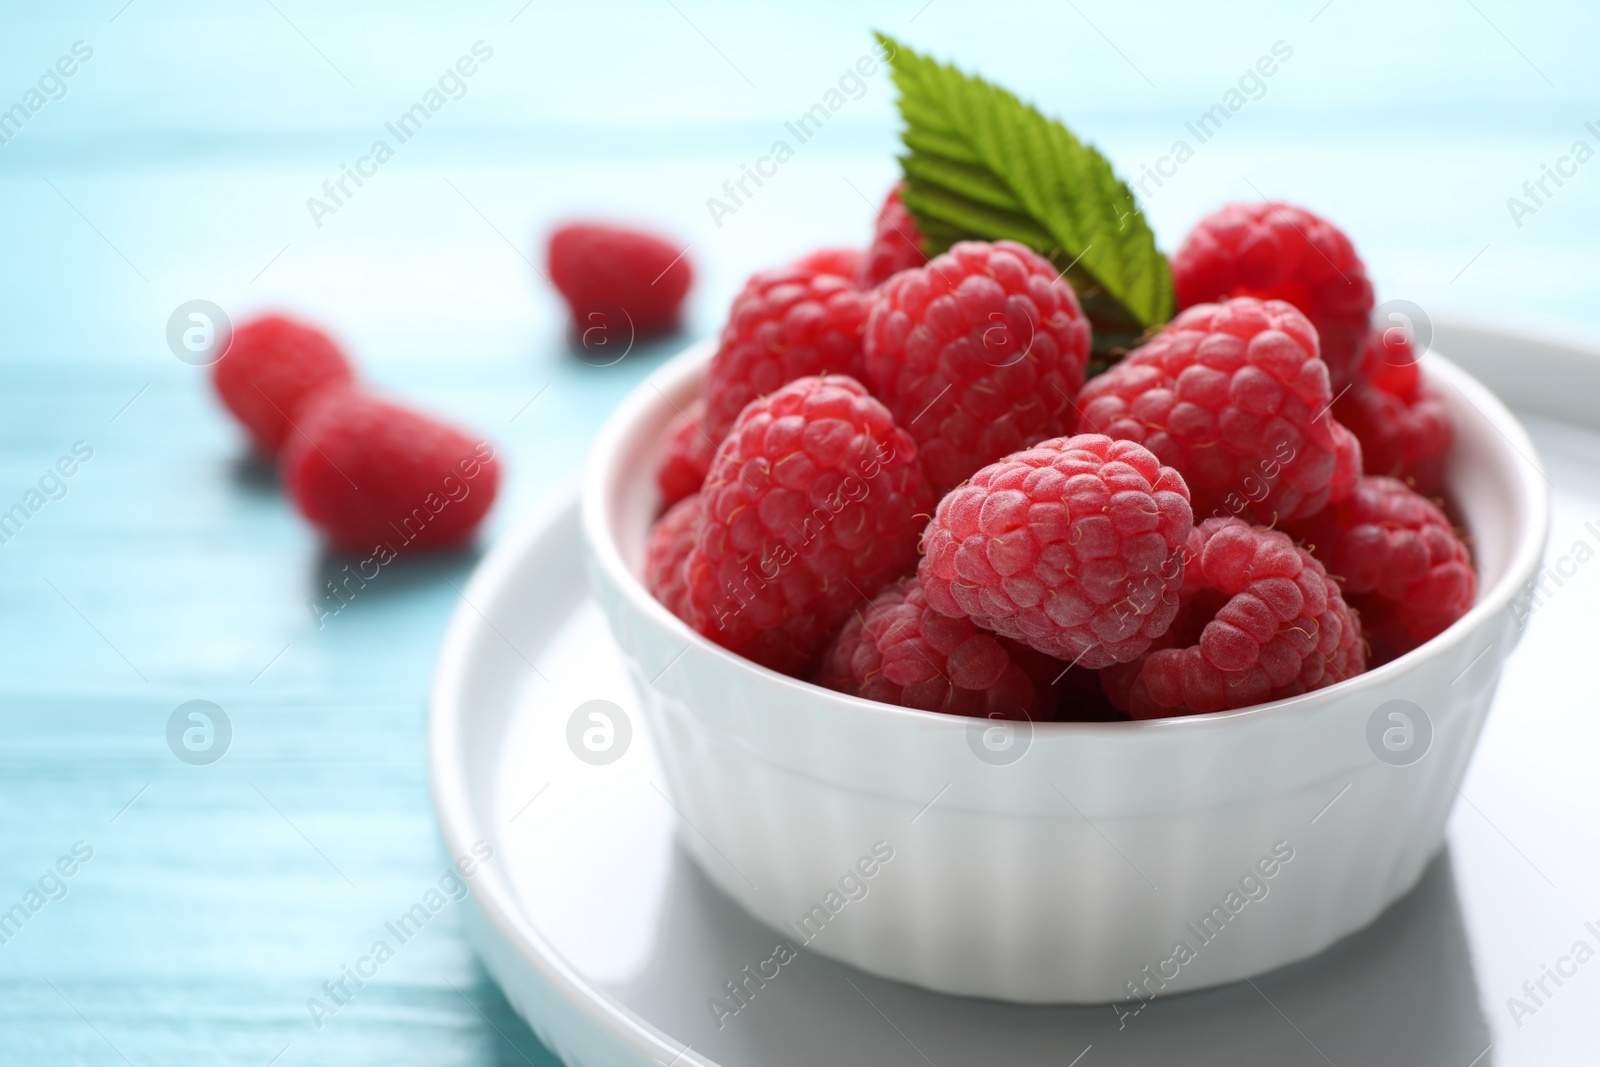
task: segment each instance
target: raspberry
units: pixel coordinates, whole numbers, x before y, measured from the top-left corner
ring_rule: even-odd
[[[456,545],[469,537],[494,500],[499,473],[492,447],[432,418],[351,388],[324,389],[304,407],[299,433],[284,452],[284,471],[288,493],[304,516],[323,531],[335,546],[353,552],[368,552],[385,545],[391,555],[404,548],[434,549]]]
[[[919,526],[916,515],[929,509],[931,500],[912,439],[894,424],[888,410],[851,377],[803,377],[747,405],[719,450],[701,492],[703,511],[701,534],[687,559],[685,573],[696,628],[715,642],[774,670],[803,674],[857,605],[915,567]]]
[[[1364,356],[1362,376],[1333,406],[1334,416],[1361,441],[1364,470],[1368,475],[1387,475],[1409,482],[1420,492],[1430,496],[1442,492],[1444,460],[1453,441],[1453,422],[1442,397],[1424,384],[1409,340],[1398,329],[1384,333],[1374,328]]]
[[[1211,518],[1198,525],[1185,552],[1179,613],[1170,630],[1143,657],[1102,672],[1102,684],[1114,704],[1138,720],[1241,708],[1322,688],[1364,671],[1361,624],[1319,562],[1284,533],[1231,518]]]
[[[700,490],[715,454],[717,443],[704,432],[705,406],[702,399],[697,398],[672,421],[668,428],[664,446],[666,455],[657,473],[657,480],[665,508]]]
[[[1042,440],[1073,433],[1075,416],[1072,400],[1083,384],[1091,331],[1074,293],[1046,260],[1019,244],[962,242],[924,267],[901,271],[878,289],[866,335],[867,381],[921,446],[924,467],[935,491],[943,494],[984,465]]]
[[[1144,652],[1172,621],[1182,568],[1173,562],[1193,527],[1188,490],[1182,478],[1139,444],[1088,434],[1046,441],[985,467],[943,498],[925,532],[919,575],[929,604],[940,613],[963,618],[1062,660],[1093,669],[1128,660]]]
[[[1404,329],[1372,326],[1364,343],[1361,365],[1361,378],[1377,388],[1409,401],[1415,400],[1423,385],[1419,358],[1411,340]]]
[[[1227,205],[1200,221],[1170,260],[1179,309],[1238,296],[1285,300],[1300,309],[1315,326],[1335,393],[1356,378],[1375,298],[1366,270],[1348,237],[1335,225],[1306,210],[1288,204],[1260,203]]]
[[[1199,516],[1242,516],[1266,524],[1309,516],[1350,491],[1361,470],[1359,442],[1327,412],[1332,398],[1324,363],[1317,357],[1317,334],[1301,313],[1285,302],[1238,298],[1219,304],[1198,305],[1182,313],[1148,343],[1090,382],[1078,397],[1084,429],[1142,443],[1183,476],[1193,494],[1194,510]]]
[[[849,279],[855,279],[863,260],[863,254],[860,249],[843,247],[826,247],[814,251],[794,261],[792,266],[802,270],[834,275]]]
[[[799,264],[755,274],[734,301],[716,353],[709,367],[702,393],[706,402],[708,435],[719,443],[747,404],[801,377],[841,373],[858,379],[863,375],[862,338],[871,299],[846,278]]]
[[[678,326],[681,306],[694,274],[687,258],[674,244],[649,232],[601,223],[573,223],[558,228],[549,238],[547,253],[549,278],[569,305],[575,329],[580,332],[595,328],[619,331],[619,336],[647,336],[670,332]],[[624,321],[615,320],[620,311]]]
[[[268,315],[237,327],[222,358],[213,365],[213,385],[224,404],[249,433],[257,449],[268,456],[278,453],[292,433],[297,411],[312,394],[327,386],[348,383],[354,378],[352,368],[336,344],[322,331],[279,315]]]
[[[817,682],[836,691],[889,704],[951,714],[993,718],[1038,720],[1043,706],[1033,679],[1012,655],[1005,643],[965,618],[952,618],[931,609],[916,577],[884,589],[859,615],[852,616],[826,652]]]
[[[1398,480],[1385,477],[1363,477],[1350,498],[1291,530],[1342,583],[1345,598],[1360,611],[1377,661],[1387,661],[1437,635],[1470,609],[1476,596],[1476,577],[1468,548],[1456,534],[1448,517],[1440,508]]]
[[[924,249],[924,240],[910,212],[904,205],[900,195],[906,183],[900,182],[890,189],[876,218],[874,238],[862,258],[856,276],[857,283],[864,289],[874,288],[901,271],[923,266],[930,260]]]
[[[652,527],[645,546],[644,578],[646,587],[659,601],[680,618],[692,624],[693,617],[688,604],[684,563],[699,531],[701,516],[701,500],[698,493],[693,493],[673,505]]]

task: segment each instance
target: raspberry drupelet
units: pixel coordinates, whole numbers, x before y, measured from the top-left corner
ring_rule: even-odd
[[[663,445],[665,455],[657,472],[657,483],[662,496],[663,508],[669,508],[688,496],[699,491],[715,455],[717,444],[705,431],[705,406],[703,400],[696,398],[669,425]]]
[[[1333,414],[1347,428],[1361,441],[1365,474],[1391,476],[1407,482],[1423,494],[1432,496],[1442,491],[1444,462],[1454,438],[1453,422],[1443,398],[1425,383],[1410,339],[1399,329],[1383,330],[1374,328],[1366,346],[1361,378],[1334,403]]]
[[[751,403],[742,412],[714,460],[701,493],[703,513],[700,533],[684,564],[692,625],[712,640],[769,668],[795,674],[807,673],[847,617],[889,583],[914,570],[921,520],[932,504],[914,442],[859,382],[845,376],[800,378]]]
[[[678,328],[681,306],[693,280],[693,270],[683,249],[663,237],[638,229],[597,222],[577,222],[562,226],[550,235],[547,250],[547,267],[550,280],[568,304],[575,330],[581,334],[597,328],[620,337],[658,335]]]
[[[1305,209],[1281,203],[1260,202],[1225,206],[1199,222],[1170,259],[1179,309],[1238,296],[1285,300],[1306,314],[1318,333],[1334,393],[1356,379],[1375,297],[1364,265],[1347,236],[1337,226]]]
[[[652,526],[646,542],[643,575],[646,587],[652,595],[677,616],[687,621],[691,620],[684,564],[699,532],[702,514],[700,497],[697,491],[676,503]]]
[[[212,366],[213,384],[223,403],[247,430],[256,448],[266,457],[279,453],[294,435],[300,408],[317,392],[331,386],[349,385],[354,376],[350,363],[332,339],[314,327],[280,315],[266,315],[235,328],[223,356]]]
[[[968,618],[981,627],[1078,666],[1096,668],[1138,657],[1169,626],[1175,612],[1182,568],[1173,562],[1193,529],[1188,490],[1179,474],[1137,443],[1087,434],[1045,441],[982,469],[942,499],[923,536],[924,557],[918,571],[928,603],[942,614]]]
[[[866,333],[866,381],[918,442],[930,483],[938,494],[948,491],[985,464],[1039,441],[1072,433],[1076,418],[1072,400],[1083,384],[1091,331],[1074,292],[1047,260],[1015,242],[961,242],[923,267],[898,272],[877,291]]]
[[[283,452],[285,489],[304,516],[342,550],[367,554],[382,544],[393,553],[407,549],[443,549],[468,540],[495,499],[500,469],[492,447],[441,421],[352,387],[340,386],[322,390],[301,408],[299,430]]]
[[[1468,548],[1456,534],[1448,517],[1439,507],[1395,478],[1364,476],[1350,498],[1289,531],[1309,546],[1331,575],[1342,582],[1344,597],[1360,611],[1375,662],[1385,662],[1436,636],[1470,609],[1476,597],[1476,577]]]
[[[1112,703],[1135,718],[1145,719],[1236,709],[1319,689],[1364,671],[1365,663],[1360,622],[1320,563],[1286,534],[1231,518],[1212,518],[1197,526],[1185,551],[1179,611],[1172,626],[1146,655],[1102,672],[1101,680]]]
[[[931,609],[916,577],[886,588],[859,614],[852,617],[829,647],[817,683],[843,693],[905,707],[976,717],[1038,720],[1045,709],[1033,677],[1013,653],[1016,646],[978,628],[970,619],[946,616]]]
[[[704,430],[718,444],[747,404],[799,378],[830,373],[864,379],[863,336],[871,299],[848,279],[803,262],[753,275],[733,302],[702,390],[706,406]]]
[[[792,266],[804,270],[833,275],[850,279],[856,279],[864,259],[864,253],[858,248],[829,246],[817,249],[795,260]]]
[[[1218,304],[1201,304],[1182,313],[1150,341],[1088,384],[1077,398],[1085,430],[1142,443],[1185,477],[1199,517],[1241,517],[1265,524],[1303,518],[1348,495],[1361,471],[1360,442],[1329,413],[1333,398],[1314,329],[1304,315],[1286,302],[1238,298]]]
[[[856,275],[857,284],[864,289],[874,288],[901,271],[922,266],[930,259],[923,248],[923,237],[910,212],[903,204],[900,194],[904,187],[903,181],[890,189],[876,218],[873,239],[859,263]]]

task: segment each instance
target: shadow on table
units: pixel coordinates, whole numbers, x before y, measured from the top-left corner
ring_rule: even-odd
[[[438,587],[446,589],[453,583],[452,597],[462,588],[484,552],[482,546],[474,542],[457,548],[441,551],[402,552],[385,564],[370,554],[349,553],[325,546],[319,551],[310,576],[312,600],[321,603],[324,611],[334,615],[347,611],[358,614],[365,607]]]
[[[1481,1008],[1448,850],[1437,856],[1416,888],[1368,927],[1312,958],[1242,983],[1155,1000],[1122,1030],[1110,1005],[1037,1007],[941,995],[873,977],[813,953],[804,953],[720,1030],[706,1004],[743,965],[769,956],[775,936],[712,886],[679,847],[652,957],[644,971],[614,991],[621,1000],[721,1065],[923,1062],[916,1052],[940,1065],[1005,1063],[1006,1067],[1063,1067],[1091,1045],[1094,1064],[1182,1063],[1189,1067],[1253,1065],[1403,1064],[1409,1067],[1488,1067],[1490,1035]]]
[[[568,355],[574,360],[599,371],[618,366],[624,361],[654,363],[682,352],[696,336],[681,328],[669,333],[634,339],[629,337],[626,325],[614,331],[602,324],[592,324],[584,331],[570,323],[565,338]]]
[[[229,479],[235,488],[252,496],[277,496],[281,490],[279,472],[273,460],[255,451],[251,450],[233,457],[228,462]]]

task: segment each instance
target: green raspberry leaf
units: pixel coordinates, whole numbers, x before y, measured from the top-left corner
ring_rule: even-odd
[[[1013,240],[1035,249],[1062,269],[1077,293],[1094,330],[1093,374],[1134,344],[1146,330],[1169,320],[1175,309],[1170,268],[1129,189],[1101,153],[1079,141],[1069,129],[1002,88],[924,56],[880,33],[899,95],[905,153],[900,157],[907,185],[902,197],[934,254],[961,240]]]

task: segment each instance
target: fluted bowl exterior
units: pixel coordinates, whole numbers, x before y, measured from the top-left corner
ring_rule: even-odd
[[[1026,1002],[1116,1002],[1129,1012],[1151,997],[1241,979],[1311,955],[1367,924],[1414,885],[1443,840],[1445,822],[1520,627],[1513,599],[1539,567],[1550,507],[1531,443],[1513,415],[1473,378],[1432,352],[1424,370],[1451,405],[1459,433],[1446,469],[1450,500],[1471,535],[1480,588],[1478,604],[1444,634],[1389,664],[1315,693],[1238,711],[1142,722],[1026,724],[1013,728],[851,698],[772,672],[717,646],[673,616],[647,592],[639,576],[648,526],[660,508],[653,478],[667,424],[695,396],[711,348],[699,344],[662,367],[621,405],[597,439],[584,480],[582,518],[588,576],[640,693],[680,820],[680,839],[711,880],[794,950],[806,947],[875,974],[943,992]]]

